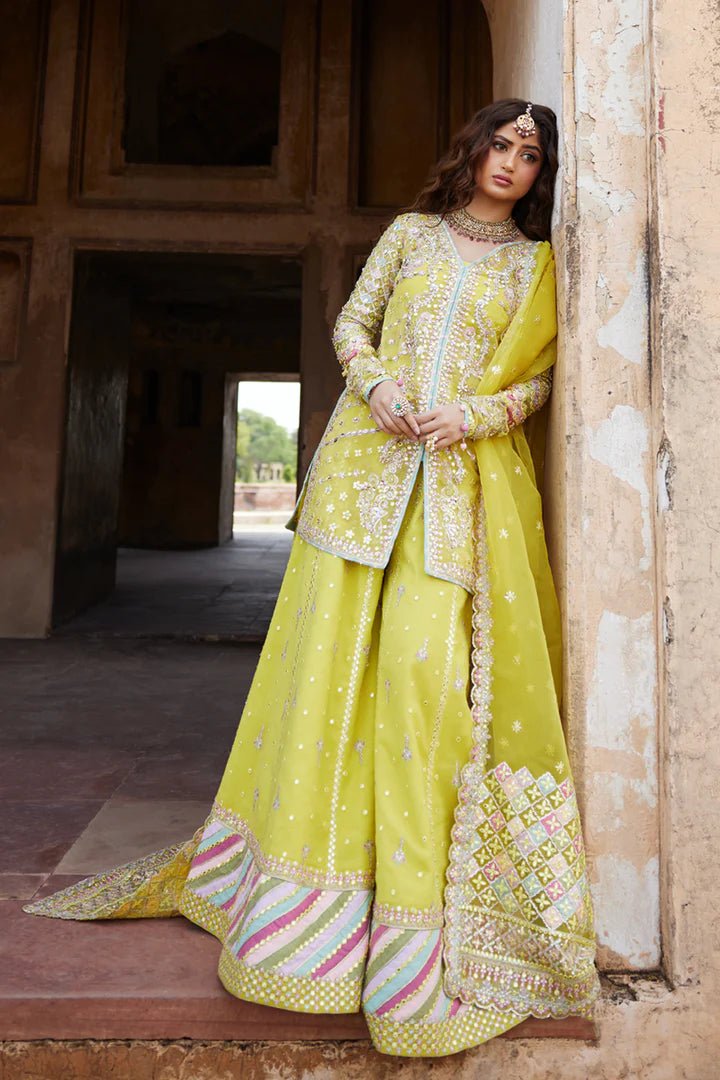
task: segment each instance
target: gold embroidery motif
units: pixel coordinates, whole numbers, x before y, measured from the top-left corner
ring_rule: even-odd
[[[480,484],[474,457],[453,447],[429,456],[420,443],[376,430],[366,399],[370,389],[382,378],[403,377],[405,394],[417,412],[462,398],[468,402],[468,419],[476,434],[491,418],[518,423],[542,404],[546,381],[513,392],[507,401],[498,394],[479,399],[474,395],[480,379],[532,280],[539,245],[529,241],[504,245],[472,264],[461,263],[437,215],[400,214],[379,239],[336,323],[332,338],[347,384],[318,447],[289,526],[317,548],[369,566],[386,567],[421,461],[425,472],[426,572],[473,590],[472,535]]]

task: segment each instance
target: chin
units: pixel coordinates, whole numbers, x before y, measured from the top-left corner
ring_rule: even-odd
[[[501,189],[490,182],[488,186],[484,188],[484,194],[498,202],[515,202],[520,197],[517,193],[514,187],[505,189]]]

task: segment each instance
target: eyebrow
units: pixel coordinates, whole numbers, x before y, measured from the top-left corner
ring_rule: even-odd
[[[522,143],[521,145],[529,149],[537,151],[539,153],[543,153],[540,147],[534,144],[526,143]],[[513,140],[506,136],[500,134],[496,134],[495,138],[499,138],[509,143],[513,143]]]

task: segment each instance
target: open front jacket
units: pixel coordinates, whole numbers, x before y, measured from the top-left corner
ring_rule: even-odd
[[[473,531],[476,526],[480,477],[471,443],[464,452],[458,444],[431,452],[422,444],[378,430],[367,403],[370,391],[382,379],[404,377],[403,390],[417,414],[456,400],[466,405],[470,440],[504,436],[544,404],[551,390],[551,369],[555,359],[556,322],[554,311],[525,327],[528,378],[509,384],[494,394],[477,393],[484,374],[493,372],[493,356],[529,291],[554,284],[554,267],[549,242],[521,241],[503,244],[472,262],[462,260],[445,223],[436,215],[410,213],[399,215],[380,237],[336,323],[332,340],[347,384],[338,401],[312,461],[289,526],[315,547],[372,567],[386,567],[418,470],[424,464],[425,572],[473,591]]]

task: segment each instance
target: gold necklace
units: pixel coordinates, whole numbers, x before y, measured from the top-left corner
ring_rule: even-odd
[[[450,212],[446,216],[446,221],[462,236],[474,241],[488,241],[496,244],[509,242],[521,238],[521,233],[512,216],[500,222],[486,221],[476,218],[463,208],[459,208]]]

